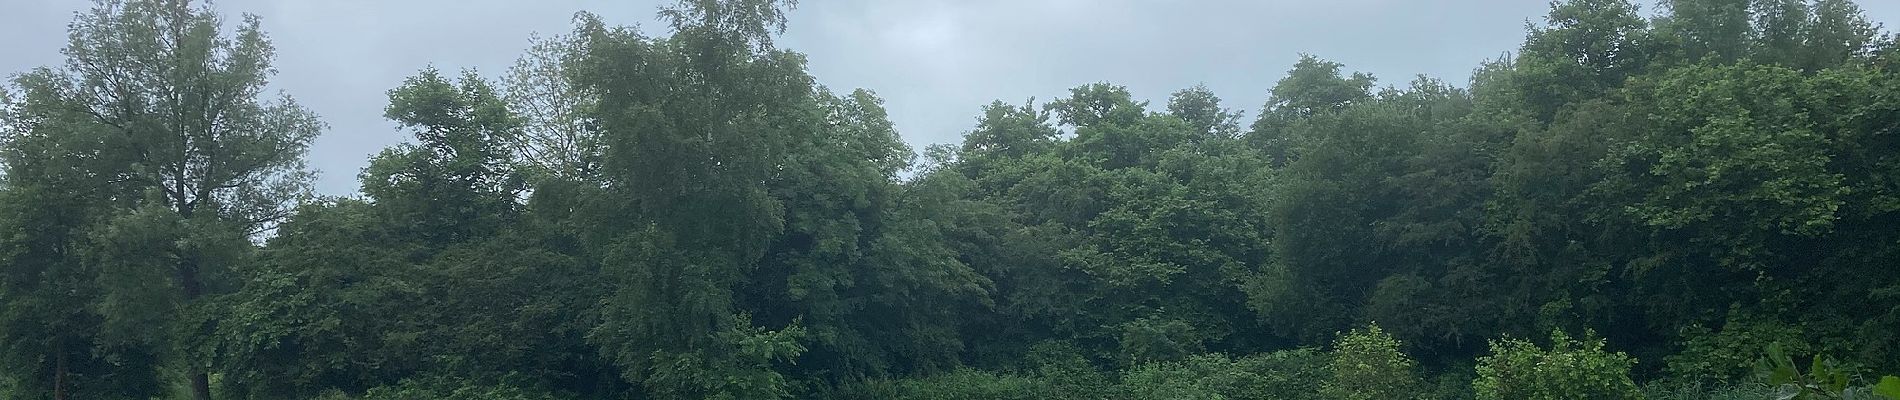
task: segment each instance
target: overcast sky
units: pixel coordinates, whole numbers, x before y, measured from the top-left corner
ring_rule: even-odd
[[[880,94],[904,138],[915,147],[955,141],[973,125],[981,106],[993,100],[1051,99],[1080,84],[1105,81],[1127,86],[1138,96],[1162,104],[1171,91],[1204,83],[1251,120],[1272,86],[1302,53],[1310,53],[1380,77],[1382,85],[1402,85],[1419,73],[1462,84],[1480,60],[1499,57],[1522,41],[1526,21],[1541,18],[1548,4],[1543,0],[1317,0],[1187,1],[1157,0],[804,0],[791,14],[789,27],[778,46],[806,53],[817,81],[837,91],[868,87]],[[448,70],[472,68],[498,78],[527,45],[531,33],[567,33],[574,12],[589,10],[616,24],[639,24],[648,34],[663,35],[665,26],[653,19],[659,0],[220,0],[214,6],[233,20],[240,13],[258,14],[278,49],[276,85],[322,116],[331,128],[313,144],[309,158],[321,173],[317,188],[322,194],[343,195],[357,191],[356,176],[370,155],[407,137],[381,116],[387,90],[426,65]],[[35,67],[62,65],[67,24],[74,12],[89,8],[88,0],[0,0],[0,72],[8,75]],[[1875,22],[1900,22],[1900,0],[1861,0],[1861,5]]]

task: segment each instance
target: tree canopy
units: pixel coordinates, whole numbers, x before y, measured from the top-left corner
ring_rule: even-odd
[[[1558,0],[1513,54],[1478,64],[1467,83],[1420,77],[1395,86],[1316,55],[1302,55],[1255,110],[1238,110],[1202,85],[1150,99],[1109,81],[1083,85],[1056,99],[984,104],[962,142],[912,149],[873,90],[832,91],[808,73],[805,55],[775,45],[795,1],[683,0],[659,10],[669,29],[658,35],[582,12],[569,33],[534,39],[515,67],[498,76],[424,66],[387,94],[386,116],[406,140],[373,156],[355,196],[314,197],[303,153],[326,125],[287,94],[268,93],[274,49],[256,16],[228,22],[205,4],[176,0],[99,0],[71,24],[66,63],[14,74],[0,97],[0,397],[28,399],[585,399],[1029,399],[1033,398],[1280,399],[1892,398],[1900,392],[1900,193],[1900,44],[1846,0],[1666,0],[1649,15],[1628,0]]]

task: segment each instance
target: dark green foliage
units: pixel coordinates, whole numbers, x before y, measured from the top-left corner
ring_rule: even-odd
[[[962,370],[920,378],[876,381],[859,384],[833,396],[837,398],[858,399],[1040,399],[1044,398],[1093,399],[1320,399],[1320,383],[1325,377],[1327,357],[1325,353],[1310,349],[1295,349],[1234,358],[1219,354],[1196,355],[1175,361],[1142,364],[1124,369],[1118,382],[1087,366],[1059,360],[1042,360],[1042,365],[1022,373],[997,373],[972,370]]]
[[[1647,399],[1692,400],[1748,400],[1774,398],[1775,389],[1770,385],[1755,383],[1749,383],[1730,385],[1713,385],[1697,383],[1663,382],[1657,382],[1646,386],[1642,389],[1643,397]]]
[[[872,382],[835,397],[845,399],[942,400],[1026,400],[1052,398],[1076,398],[1059,391],[1051,383],[1037,377],[1005,374],[977,370],[964,369],[939,374],[923,379]]]
[[[458,82],[451,82],[434,69],[425,69],[389,93],[390,102],[385,115],[404,129],[412,130],[417,141],[388,149],[376,156],[362,173],[363,193],[376,202],[384,216],[410,223],[391,234],[421,239],[419,245],[435,248],[493,234],[516,211],[515,196],[522,189],[520,179],[513,171],[504,147],[518,132],[521,124],[486,81],[471,72],[463,75]]]
[[[1762,349],[1772,346],[1793,351],[1798,354],[1809,354],[1815,350],[1803,338],[1803,334],[1797,326],[1740,313],[1734,311],[1718,332],[1701,325],[1686,327],[1682,333],[1682,351],[1666,358],[1668,375],[1696,381],[1732,382],[1749,377],[1761,358]]]
[[[324,125],[289,97],[265,98],[273,50],[255,18],[246,17],[230,32],[210,10],[182,1],[99,1],[71,25],[65,68],[42,68],[13,78],[22,94],[8,105],[6,151],[7,198],[32,201],[8,204],[22,209],[9,213],[5,240],[10,280],[1,292],[9,347],[8,384],[25,397],[143,398],[158,394],[160,376],[179,380],[191,398],[209,398],[209,327],[224,316],[207,300],[239,285],[232,272],[250,261],[253,235],[269,229],[304,195],[310,175],[303,169],[303,152]]]
[[[436,399],[475,400],[559,400],[576,398],[527,389],[508,384],[488,384],[460,379],[434,377],[430,378],[407,379],[396,385],[373,388],[356,400],[432,400]],[[349,396],[333,395],[316,397],[320,400],[327,400],[333,398],[338,400],[351,399]]]
[[[1218,354],[1197,355],[1181,361],[1143,365],[1127,370],[1122,377],[1120,398],[1214,399],[1322,399],[1322,383],[1326,378],[1326,354],[1310,349],[1296,349],[1236,358]]]

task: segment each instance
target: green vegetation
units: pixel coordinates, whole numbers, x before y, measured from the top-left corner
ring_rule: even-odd
[[[1398,341],[1374,325],[1364,330],[1355,330],[1342,335],[1333,344],[1333,349],[1327,369],[1332,374],[1324,381],[1322,392],[1328,399],[1355,400],[1406,398],[1418,397],[1423,387],[1417,376],[1416,363],[1400,351]]]
[[[1477,369],[1479,377],[1473,384],[1478,399],[1490,400],[1507,399],[1632,399],[1641,398],[1628,373],[1635,361],[1625,354],[1604,352],[1602,340],[1576,341],[1559,330],[1551,335],[1549,350],[1522,340],[1509,339],[1492,342],[1492,354],[1479,359]]]
[[[1082,86],[1056,101],[988,104],[961,144],[931,146],[918,162],[872,91],[831,92],[806,72],[804,55],[775,47],[790,1],[691,0],[663,10],[671,35],[653,36],[582,13],[571,33],[538,41],[502,79],[424,69],[388,93],[387,117],[413,139],[374,156],[357,197],[311,198],[303,154],[324,123],[287,95],[267,95],[273,49],[256,17],[226,26],[208,7],[183,1],[103,0],[72,23],[67,65],[17,73],[0,95],[0,397],[19,399],[773,399],[1589,399],[1900,398],[1900,192],[1900,45],[1845,0],[1666,0],[1652,18],[1623,0],[1558,0],[1513,55],[1481,63],[1468,85],[1423,78],[1395,87],[1311,55],[1295,64],[1250,125],[1206,88],[1182,89],[1157,106],[1109,82]]]

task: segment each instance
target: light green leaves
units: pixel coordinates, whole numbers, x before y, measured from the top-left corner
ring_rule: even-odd
[[[1478,377],[1472,384],[1479,400],[1523,399],[1528,400],[1595,399],[1637,399],[1641,397],[1628,373],[1636,361],[1624,353],[1604,351],[1603,339],[1574,340],[1560,331],[1552,331],[1550,348],[1543,348],[1527,341],[1512,339],[1491,341],[1491,354],[1478,359]]]
[[[1900,377],[1892,376],[1883,376],[1873,389],[1873,393],[1892,399],[1900,399]]]
[[[1329,399],[1348,400],[1363,400],[1405,398],[1416,398],[1424,388],[1417,374],[1417,363],[1401,351],[1399,342],[1374,324],[1367,327],[1340,334],[1334,342],[1329,367],[1331,374],[1325,381],[1322,391]]]

